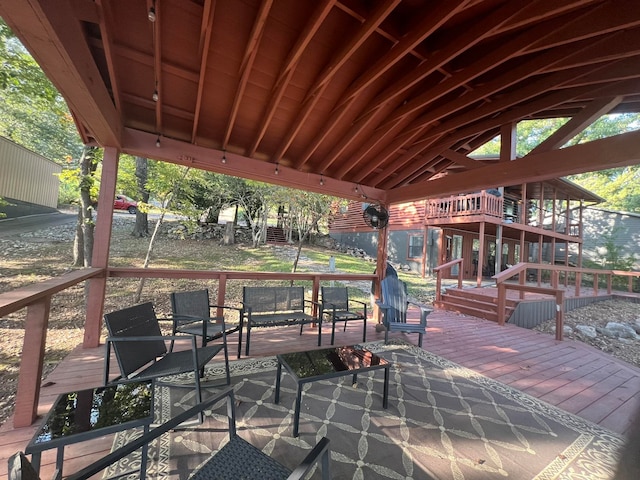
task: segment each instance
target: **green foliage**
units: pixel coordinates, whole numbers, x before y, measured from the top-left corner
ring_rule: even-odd
[[[610,169],[570,176],[568,178],[605,199],[601,206],[615,210],[640,213],[640,165]],[[635,130],[640,128],[640,114],[613,114],[603,116],[569,141],[566,146],[579,144]],[[545,140],[566,122],[565,118],[523,121],[517,125],[517,156],[524,156]],[[496,137],[472,153],[480,155],[499,155],[500,147],[500,138]]]
[[[624,254],[624,247],[616,243],[616,238],[620,233],[620,228],[616,227],[607,232],[602,232],[601,236],[602,240],[601,247],[598,253],[602,268],[613,270],[631,270],[636,261],[635,254],[627,255]]]
[[[13,34],[4,21],[0,20],[0,135],[5,137],[64,166],[68,157],[78,158],[81,154],[82,146],[71,115],[64,100],[30,55]]]

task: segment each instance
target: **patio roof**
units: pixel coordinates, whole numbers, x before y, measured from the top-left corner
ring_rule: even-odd
[[[345,197],[393,203],[524,181],[533,181],[640,162],[640,131],[560,150],[561,146],[603,113],[640,111],[640,11],[635,0],[540,0],[521,3],[505,0],[378,0],[317,0],[130,0],[123,2],[80,0],[0,0],[0,13],[66,98],[85,142],[159,160]],[[525,158],[487,165],[466,156],[471,150],[502,132],[504,140],[503,157],[507,161],[513,123],[518,120],[560,116],[573,118],[556,134]]]

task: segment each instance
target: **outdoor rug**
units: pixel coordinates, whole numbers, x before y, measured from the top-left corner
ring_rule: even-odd
[[[535,479],[609,479],[613,477],[618,453],[624,442],[620,436],[514,389],[409,344],[376,342],[361,345],[392,362],[388,409],[382,409],[383,371],[359,376],[357,386],[352,385],[350,376],[306,384],[302,400],[299,438],[291,437],[296,384],[286,373],[282,378],[280,404],[273,404],[277,361],[273,358],[240,360],[231,364],[239,435],[291,468],[296,466],[322,436],[330,438],[332,478],[337,479]],[[187,478],[190,472],[227,441],[225,408],[210,411],[204,424],[185,428],[167,435],[150,448],[149,478]],[[194,404],[192,388],[158,387],[156,411],[160,422]],[[131,458],[105,473],[111,476],[134,466],[139,459]],[[207,379],[222,378],[222,369],[215,364],[207,368]],[[114,448],[127,442],[135,433],[117,435]],[[321,478],[317,470],[312,478]]]

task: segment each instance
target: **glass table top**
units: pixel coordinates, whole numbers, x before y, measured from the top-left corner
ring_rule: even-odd
[[[356,346],[342,346],[338,347],[304,352],[300,352],[278,355],[278,357],[288,365],[291,370],[299,379],[332,374],[332,373],[352,371],[357,374],[357,370],[378,366],[388,365],[389,362],[367,350]]]
[[[146,420],[151,421],[153,397],[151,381],[127,383],[66,393],[59,396],[41,427],[32,440],[31,445],[35,446],[83,433],[87,433],[127,423]]]

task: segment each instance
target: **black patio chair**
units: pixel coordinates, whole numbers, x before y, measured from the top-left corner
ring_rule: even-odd
[[[418,333],[419,337],[418,346],[422,348],[423,335],[426,335],[427,317],[433,310],[431,307],[415,302],[409,300],[405,283],[398,278],[393,276],[388,276],[383,279],[381,283],[381,298],[376,303],[382,311],[383,317],[383,323],[385,327],[385,343],[388,343],[388,335],[390,331],[401,331],[407,333]],[[407,319],[407,312],[410,304],[420,308],[420,322],[409,322]]]
[[[239,330],[240,316],[241,309],[232,306],[210,304],[208,288],[200,290],[170,293],[170,297],[172,309],[173,335],[181,333],[202,337],[202,346],[206,346],[208,342],[221,338]],[[238,323],[231,326],[226,322],[224,316],[211,316],[211,309],[234,310],[238,312]],[[173,350],[173,341],[169,350]]]
[[[326,315],[331,321],[332,328],[331,337],[331,345],[334,344],[336,322],[344,321],[344,331],[346,331],[347,322],[357,320],[363,320],[363,342],[366,341],[367,304],[365,302],[349,299],[348,287],[327,287],[321,286],[320,316]]]
[[[200,378],[205,365],[219,353],[223,351],[226,374],[226,385],[230,385],[230,377],[226,337],[223,331],[222,343],[198,348],[196,344],[196,337],[180,335],[163,336],[152,303],[148,302],[103,315],[109,334],[106,345],[104,380],[105,384],[118,380],[136,380],[155,379],[187,372],[194,372],[195,391],[198,402],[202,399]],[[120,376],[110,380],[110,361],[112,347],[120,370]],[[175,341],[189,342],[191,348],[179,351],[168,351],[166,342]]]
[[[197,415],[200,416],[204,410],[214,407],[225,398],[229,430],[229,442],[194,471],[189,478],[193,480],[204,480],[213,479],[236,480],[254,478],[269,480],[297,480],[306,478],[319,462],[323,480],[330,480],[330,458],[329,441],[326,437],[321,439],[298,466],[292,471],[271,457],[241,438],[236,431],[235,399],[232,387],[203,401],[107,455],[76,473],[66,477],[67,480],[81,480],[89,478],[103,470],[113,463],[125,457]],[[23,453],[19,452],[9,459],[9,480],[39,480],[37,474]]]

